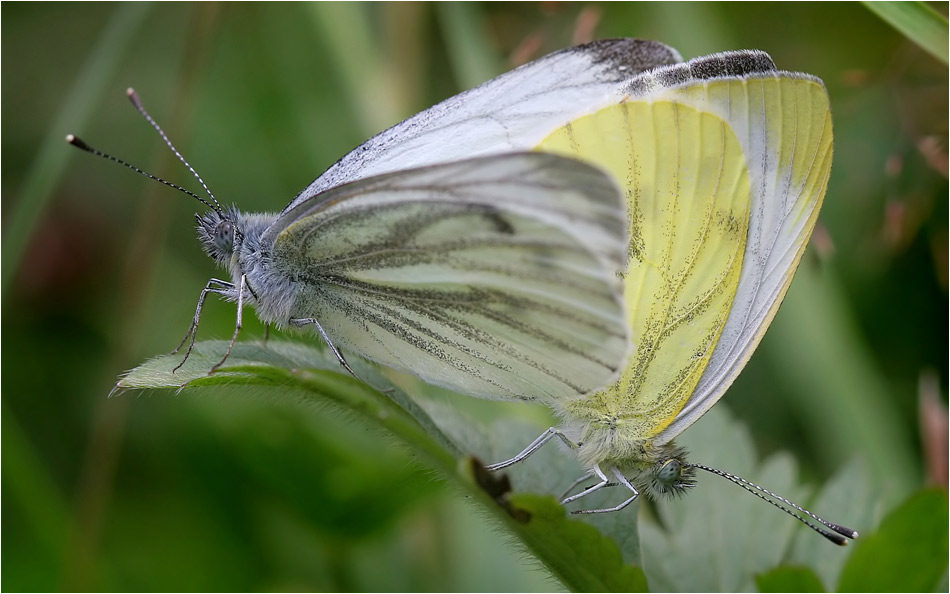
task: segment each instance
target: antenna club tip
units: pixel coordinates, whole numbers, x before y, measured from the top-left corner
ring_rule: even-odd
[[[129,99],[134,106],[141,112],[141,102],[139,97],[137,93],[133,88],[129,87],[126,92]]]
[[[91,148],[83,141],[79,138],[72,134],[66,134],[66,142],[78,148],[88,151],[92,152]]]
[[[851,529],[847,527],[835,524],[830,524],[829,527],[839,534],[848,538],[853,539],[858,538],[859,534],[856,530]]]
[[[858,533],[855,531],[841,528],[834,525],[830,526],[836,531],[830,532],[816,528],[815,529],[833,543],[839,546],[847,546],[850,539],[858,538]]]

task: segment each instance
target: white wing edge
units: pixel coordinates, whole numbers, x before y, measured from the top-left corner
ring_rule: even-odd
[[[681,55],[674,49],[659,42],[626,38],[596,41],[554,52],[498,76],[478,86],[451,97],[379,133],[343,157],[298,194],[285,211],[329,188],[355,180],[400,169],[457,160],[478,155],[530,149],[553,130],[576,118],[623,99],[627,82],[643,71],[683,61]],[[482,125],[471,124],[477,119]]]
[[[801,212],[807,222],[793,233],[793,238],[785,243],[786,248],[796,246],[795,255],[785,268],[781,284],[773,285],[777,290],[772,293],[773,297],[766,296],[765,302],[769,304],[758,324],[747,322],[759,297],[753,297],[748,303],[744,312],[735,311],[730,315],[723,336],[731,329],[739,335],[727,354],[728,364],[720,364],[718,371],[711,360],[693,395],[671,424],[658,435],[655,442],[661,444],[669,442],[699,419],[722,397],[745,367],[771,323],[789,288],[808,242],[824,198],[830,173],[830,165],[825,178],[821,181],[819,194],[813,205]],[[774,273],[774,269],[766,269],[765,264],[774,252],[771,246],[764,255],[753,253],[756,243],[765,235],[775,238],[778,234],[777,229],[765,230],[765,216],[760,214],[757,229],[750,225],[750,240],[747,246],[746,258],[758,258],[763,261],[755,263],[756,276],[760,281]],[[824,83],[817,77],[803,73],[773,70],[747,76],[730,76],[721,78],[745,81],[752,79],[786,78],[804,80],[816,83],[824,89]],[[749,132],[748,121],[740,122],[737,131],[745,153],[755,146],[768,146],[767,138],[757,138]],[[703,105],[698,107],[716,112],[727,121],[731,121],[728,106]],[[761,178],[760,183],[768,184],[770,171],[754,171],[750,169],[750,173]],[[753,212],[769,207],[763,202],[764,196],[752,204]],[[833,148],[823,158],[831,159]],[[760,164],[769,164],[767,156]],[[705,84],[719,79],[703,80]],[[744,321],[738,321],[739,316],[744,316]],[[667,88],[667,93],[676,88]]]

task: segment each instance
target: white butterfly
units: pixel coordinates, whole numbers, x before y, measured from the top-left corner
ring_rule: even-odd
[[[518,153],[485,157],[380,175],[337,186],[306,199],[299,198],[280,215],[248,215],[236,210],[214,210],[199,218],[199,236],[209,255],[230,269],[235,282],[216,281],[206,290],[253,305],[262,321],[282,326],[315,328],[330,345],[415,374],[431,383],[478,396],[527,399],[585,393],[602,385],[617,369],[628,342],[612,270],[622,263],[625,232],[618,189],[604,174],[580,162],[542,153]]]
[[[616,271],[622,269],[626,251],[625,207],[614,183],[589,165],[549,155],[514,153],[530,149],[545,133],[597,105],[634,72],[661,63],[674,63],[679,56],[661,44],[628,41],[599,43],[549,56],[448,100],[376,136],[338,162],[303,191],[279,215],[251,214],[220,206],[208,191],[210,212],[198,218],[199,237],[208,253],[231,272],[231,279],[212,279],[201,293],[197,312],[185,340],[190,353],[205,297],[211,292],[238,303],[237,339],[244,304],[252,305],[263,322],[281,327],[310,327],[324,338],[345,366],[340,348],[462,393],[492,398],[553,399],[586,393],[607,383],[621,366],[629,345]],[[170,143],[130,90],[130,98],[173,150]],[[89,151],[103,155],[71,135],[70,143]]]

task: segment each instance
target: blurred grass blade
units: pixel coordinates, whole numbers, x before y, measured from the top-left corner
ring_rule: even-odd
[[[78,73],[72,87],[61,96],[61,109],[47,130],[39,150],[19,191],[14,211],[5,225],[2,247],[2,272],[3,302],[7,299],[28,242],[70,157],[77,153],[64,142],[65,134],[79,130],[87,119],[112,77],[129,44],[135,37],[141,24],[151,9],[148,3],[118,4],[111,20],[105,27],[94,50]]]
[[[446,44],[446,52],[455,75],[455,81],[459,88],[470,88],[482,83],[497,75],[502,71],[501,62],[488,48],[494,47],[492,41],[485,33],[486,29],[481,5],[475,3],[455,2],[441,2],[436,5],[439,24]]]
[[[908,38],[926,51],[946,64],[948,63],[948,20],[925,2],[904,2],[892,1],[870,2],[865,1],[865,6]]]
[[[66,500],[59,491],[53,478],[47,472],[41,456],[35,451],[12,411],[5,405],[2,412],[3,488],[5,505],[9,504],[11,509],[32,532],[31,536],[43,546],[49,557],[46,561],[51,566],[57,566],[63,552],[63,544],[69,528],[69,521]]]
[[[310,12],[317,34],[329,50],[330,62],[336,65],[347,95],[354,104],[354,111],[363,125],[363,133],[368,136],[373,135],[394,124],[403,116],[401,107],[388,90],[388,76],[384,67],[381,45],[373,31],[369,18],[367,5],[356,3],[319,2],[309,5]]]
[[[810,438],[816,445],[816,450],[830,457],[824,463],[830,467],[839,466],[858,453],[867,457],[876,484],[895,485],[895,496],[902,496],[920,480],[914,453],[909,446],[912,440],[901,425],[893,421],[900,413],[877,366],[853,317],[839,280],[829,266],[821,270],[805,261],[799,270],[767,337],[770,347],[766,352],[775,358],[773,366],[799,397],[792,401],[808,428]]]

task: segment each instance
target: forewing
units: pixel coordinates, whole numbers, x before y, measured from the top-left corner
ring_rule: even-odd
[[[653,98],[674,100],[720,116],[731,126],[739,140],[748,167],[752,191],[749,229],[740,281],[732,309],[711,358],[689,402],[657,439],[659,444],[672,439],[694,422],[723,395],[747,362],[775,314],[789,286],[815,224],[829,179],[832,157],[832,127],[828,96],[822,82],[812,76],[775,70],[767,56],[760,52],[733,52],[699,59],[640,77],[632,93],[644,92]]]
[[[345,156],[301,192],[290,205],[289,209],[334,186],[388,172],[469,158],[475,156],[531,149],[551,131],[576,118],[617,102],[625,95],[627,83],[639,73],[653,67],[681,62],[681,58],[675,50],[657,42],[629,39],[614,39],[597,41],[555,52],[499,76],[479,86],[452,97],[398,124],[374,137]]]
[[[283,273],[296,280],[298,297],[292,316],[317,319],[337,346],[386,365],[412,373],[425,381],[474,396],[508,399],[556,399],[597,389],[609,381],[624,361],[628,342],[616,272],[624,266],[626,235],[624,211],[618,189],[605,174],[585,164],[551,155],[525,153],[494,156],[393,173],[334,188],[282,214],[262,242],[274,241],[275,262],[286,263]]]

